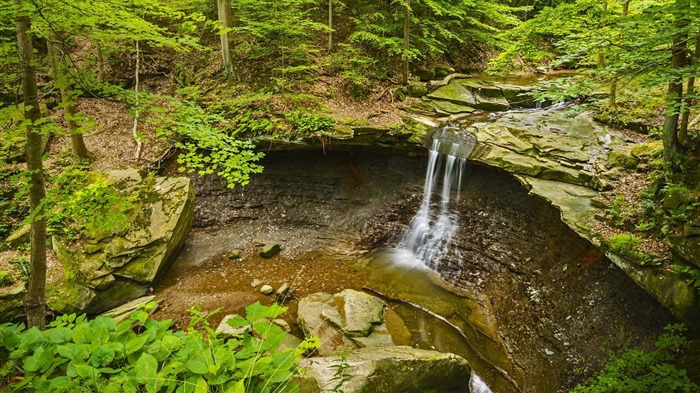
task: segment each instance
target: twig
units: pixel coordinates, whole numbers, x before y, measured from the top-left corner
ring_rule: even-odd
[[[404,299],[394,298],[383,293],[375,289],[368,287],[362,287],[362,289],[388,300],[405,304],[424,312],[446,324],[457,332],[464,340],[467,345],[471,350],[480,360],[494,368],[498,373],[512,385],[515,387],[518,392],[522,392],[522,390],[515,381],[509,376],[507,372],[491,362],[479,353],[470,342],[464,331],[444,317],[424,307]]]

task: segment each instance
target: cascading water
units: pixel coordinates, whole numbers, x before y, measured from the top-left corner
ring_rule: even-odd
[[[430,150],[422,202],[418,212],[411,222],[409,229],[404,235],[400,243],[399,247],[410,251],[427,266],[437,271],[441,258],[448,250],[453,236],[458,228],[458,216],[449,208],[454,186],[456,182],[455,198],[458,200],[461,189],[462,176],[466,160],[474,147],[475,139],[469,134],[462,135],[454,132],[452,128],[447,127],[435,133]],[[440,178],[442,178],[442,184],[439,203],[433,203],[433,192]],[[440,173],[444,166],[441,177]]]

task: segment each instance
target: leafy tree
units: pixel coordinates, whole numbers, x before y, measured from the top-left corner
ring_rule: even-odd
[[[692,41],[700,27],[700,3],[696,0],[665,0],[661,1],[639,0],[612,2],[604,13],[601,1],[591,0],[578,0],[572,3],[563,3],[554,8],[545,8],[538,15],[505,34],[512,42],[508,49],[493,62],[494,70],[512,70],[515,66],[550,62],[555,66],[565,66],[590,70],[591,75],[596,77],[601,85],[612,85],[610,103],[614,108],[616,95],[620,87],[631,84],[639,85],[647,88],[667,86],[666,101],[667,110],[663,130],[665,157],[668,161],[677,162],[678,154],[682,149],[679,143],[681,112],[689,112],[698,108],[691,96],[684,100],[684,84],[699,73],[699,65],[686,61],[690,52],[697,52],[697,44],[694,49]],[[594,69],[598,55],[605,57],[605,63]]]

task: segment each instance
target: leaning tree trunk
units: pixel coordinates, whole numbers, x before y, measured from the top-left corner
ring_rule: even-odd
[[[42,160],[42,137],[35,126],[41,115],[38,102],[37,91],[36,72],[32,63],[33,51],[32,39],[29,34],[30,28],[29,18],[18,14],[16,21],[16,31],[22,83],[23,99],[27,124],[27,133],[26,154],[28,171],[30,175],[29,185],[30,206],[32,210],[31,235],[31,262],[26,294],[24,300],[28,326],[35,326],[41,329],[45,328],[45,297],[46,275],[46,224],[40,204],[45,195]],[[18,13],[21,6],[21,0],[14,0]]]
[[[676,73],[668,86],[666,102],[667,109],[664,120],[663,133],[664,158],[675,166],[677,163],[677,156],[681,151],[678,136],[678,130],[680,111],[683,100],[683,78],[680,73]],[[687,19],[678,16],[674,24],[676,31],[673,39],[672,48],[671,67],[672,71],[677,71],[684,67],[685,63],[687,33],[685,28],[687,27]],[[676,3],[680,16],[687,8],[687,0],[678,0]]]
[[[218,17],[223,29],[229,29],[232,27],[231,0],[217,0]],[[220,35],[222,55],[223,59],[224,71],[227,76],[231,76],[233,73],[233,67],[231,59],[229,33],[227,32]]]
[[[52,39],[56,42],[50,42],[48,46],[49,54],[54,70],[54,78],[55,82],[58,86],[64,111],[64,117],[67,123],[71,141],[73,153],[77,156],[83,158],[88,158],[88,152],[82,136],[78,131],[78,126],[75,121],[77,113],[74,100],[70,95],[69,89],[70,85],[68,71],[65,63],[59,54],[56,50],[57,43],[64,47],[63,42],[58,36],[54,35]]]
[[[689,124],[690,108],[692,105],[693,97],[695,94],[695,78],[692,73],[688,80],[688,85],[681,115],[680,127],[678,133],[679,142],[681,146],[687,146],[687,133]],[[700,32],[697,33],[695,47],[692,59],[690,60],[692,64],[696,65],[700,64]]]
[[[409,62],[408,53],[410,46],[409,47],[410,27],[410,17],[411,13],[410,8],[410,0],[406,0],[404,19],[403,34],[403,47],[404,53],[403,53],[402,76],[402,82],[404,85],[408,85],[409,71]]]

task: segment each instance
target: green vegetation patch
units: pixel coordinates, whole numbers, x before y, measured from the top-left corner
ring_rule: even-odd
[[[688,378],[686,370],[677,368],[674,362],[686,342],[685,337],[681,334],[683,330],[682,325],[670,325],[665,328],[667,332],[659,337],[655,344],[655,349],[648,351],[637,349],[629,349],[616,353],[610,353],[610,359],[600,372],[583,384],[576,387],[569,393],[599,393],[622,392],[666,393],[683,392],[695,392],[700,391],[700,387]]]
[[[235,317],[228,323],[234,327],[249,327],[229,338],[220,337],[210,326],[208,320],[213,313],[204,312],[197,307],[190,309],[191,319],[186,331],[175,331],[170,320],[160,321],[148,318],[148,313],[145,309],[133,313],[130,319],[120,322],[108,317],[98,317],[89,321],[85,316],[65,315],[57,318],[47,330],[27,329],[22,325],[0,324],[0,359],[4,365],[0,370],[0,377],[20,381],[9,386],[15,391],[60,392],[78,391],[113,392],[165,391],[200,392],[259,392],[288,391],[294,389],[292,379],[297,373],[295,362],[303,353],[317,345],[313,340],[304,342],[299,348],[278,351],[287,333],[270,321],[287,310],[276,303],[269,307],[256,303],[246,307],[246,317]]]

